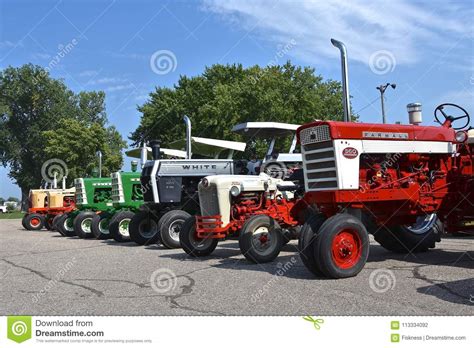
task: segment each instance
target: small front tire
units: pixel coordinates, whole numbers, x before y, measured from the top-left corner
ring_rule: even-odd
[[[58,232],[63,236],[67,237],[71,237],[76,236],[76,234],[74,228],[74,217],[69,214],[63,214],[58,217],[58,218],[55,224],[55,226]]]
[[[91,228],[93,219],[96,214],[93,212],[89,211],[85,211],[80,213],[79,213],[75,219],[74,220],[74,230],[77,236],[84,239],[91,238],[93,237],[92,229]]]
[[[159,233],[158,228],[159,218],[156,217],[153,212],[140,211],[135,213],[131,220],[129,225],[129,229],[130,239],[137,244],[142,245],[147,245],[151,244],[156,243],[159,237]]]
[[[218,239],[209,238],[203,239],[197,238],[196,233],[196,221],[194,215],[185,220],[182,226],[179,237],[180,244],[184,251],[189,255],[193,257],[202,257],[210,255],[215,249],[218,243]]]
[[[185,221],[191,217],[190,213],[180,210],[172,210],[163,215],[160,221],[160,241],[166,248],[170,249],[179,248],[180,244],[179,238],[180,232]]]
[[[120,211],[114,215],[111,219],[109,223],[109,230],[112,238],[119,243],[128,242],[131,240],[130,237],[129,228],[131,220],[135,214],[130,211]]]
[[[239,246],[242,253],[247,260],[254,263],[265,263],[273,261],[279,254],[283,245],[283,234],[279,225],[274,219],[266,215],[256,215],[248,219],[244,224],[241,230],[239,240]]]
[[[100,214],[97,214],[93,217],[91,225],[91,229],[93,236],[97,239],[105,240],[110,238],[109,224],[110,220],[109,215],[110,214],[104,213]]]
[[[363,223],[351,214],[341,213],[332,216],[325,221],[321,226],[313,245],[314,259],[324,275],[330,278],[338,279],[356,276],[364,267],[369,254],[369,250],[370,246],[368,233]]]

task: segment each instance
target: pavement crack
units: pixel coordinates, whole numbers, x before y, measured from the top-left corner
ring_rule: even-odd
[[[203,310],[197,309],[192,307],[183,305],[178,303],[178,300],[182,298],[183,296],[191,294],[196,283],[196,281],[191,277],[187,275],[180,275],[175,278],[186,278],[189,282],[189,284],[180,286],[181,292],[177,294],[173,295],[166,295],[165,298],[170,301],[171,308],[177,308],[191,311],[196,312],[202,314],[210,314],[225,315],[224,313],[216,312],[217,311]]]
[[[82,281],[89,281],[93,282],[97,281],[102,282],[116,282],[132,284],[140,288],[150,288],[150,285],[147,284],[142,282],[134,282],[129,280],[117,279],[110,279],[92,278],[78,278],[73,280]]]
[[[421,274],[420,269],[430,265],[422,265],[415,267],[413,270],[413,276],[417,279],[424,281],[449,293],[452,295],[464,300],[468,300],[469,302],[469,297],[463,295],[453,290],[448,286],[442,283],[440,283],[434,280],[429,278],[425,275]],[[425,293],[429,292],[427,290]]]
[[[50,278],[43,273],[39,271],[29,267],[23,266],[16,264],[14,262],[7,260],[3,259],[1,260],[9,264],[14,267],[26,270],[48,281],[55,281],[69,285],[82,288],[89,291],[93,293],[99,297],[101,297],[105,294],[101,291],[81,284],[79,284],[61,279],[58,280]]]

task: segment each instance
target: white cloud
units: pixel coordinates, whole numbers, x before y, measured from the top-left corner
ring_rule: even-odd
[[[33,59],[46,60],[51,58],[51,55],[46,53],[33,53],[32,56]]]
[[[15,42],[17,43],[7,40],[5,41],[1,41],[0,44],[0,49],[3,48],[9,48],[20,47],[24,47],[23,42],[21,41]]]
[[[349,58],[367,64],[370,56],[376,51],[385,50],[392,52],[396,59],[397,64],[410,64],[425,60],[423,49],[437,49],[439,55],[456,41],[472,37],[471,29],[465,24],[471,22],[474,10],[469,2],[444,3],[440,1],[411,2],[407,0],[389,1],[375,1],[369,2],[361,0],[344,1],[338,0],[311,1],[271,0],[255,0],[251,1],[231,0],[226,1],[204,0],[204,8],[221,16],[232,23],[261,34],[267,39],[273,42],[284,43],[294,39],[297,43],[291,54],[311,63],[322,62],[328,57],[334,57],[339,53],[330,45],[329,38],[335,38],[346,43],[349,53]]]
[[[79,73],[80,78],[81,77],[89,77],[96,76],[98,73],[98,71],[94,70],[85,70]]]
[[[122,83],[127,81],[127,79],[116,77],[105,77],[93,80],[92,80],[87,83],[89,85],[98,85],[111,84]]]
[[[134,84],[132,83],[127,83],[129,84],[124,84],[107,87],[105,90],[108,92],[113,92],[118,91],[135,88]]]

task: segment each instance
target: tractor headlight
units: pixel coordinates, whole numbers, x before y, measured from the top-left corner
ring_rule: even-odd
[[[209,187],[209,182],[207,178],[203,178],[201,181],[201,183],[202,187],[206,188]]]
[[[230,188],[230,192],[232,196],[237,197],[241,192],[241,190],[239,186],[233,186]]]
[[[460,143],[462,143],[466,141],[468,136],[466,132],[464,131],[458,131],[456,134],[456,141]]]

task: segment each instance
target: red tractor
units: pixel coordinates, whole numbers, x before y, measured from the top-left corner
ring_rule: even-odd
[[[69,189],[46,189],[30,190],[28,202],[29,202],[28,212],[23,216],[22,223],[23,227],[28,230],[39,230],[44,227],[50,231],[53,227],[53,221],[55,217],[71,211],[75,208],[75,202],[74,198],[75,188]]]
[[[316,275],[337,278],[356,276],[365,265],[369,252],[369,233],[373,234],[376,241],[390,251],[401,253],[422,252],[434,247],[440,240],[444,227],[448,233],[474,229],[474,130],[469,128],[470,118],[466,110],[454,104],[442,104],[435,109],[435,119],[442,126],[421,126],[421,104],[408,104],[410,125],[351,123],[345,46],[340,41],[332,40],[333,45],[340,49],[342,60],[345,122],[315,122],[301,126],[297,133],[303,157],[303,167],[305,183],[305,202],[318,206],[318,212],[306,221],[300,234],[299,247],[302,260],[306,267]]]

